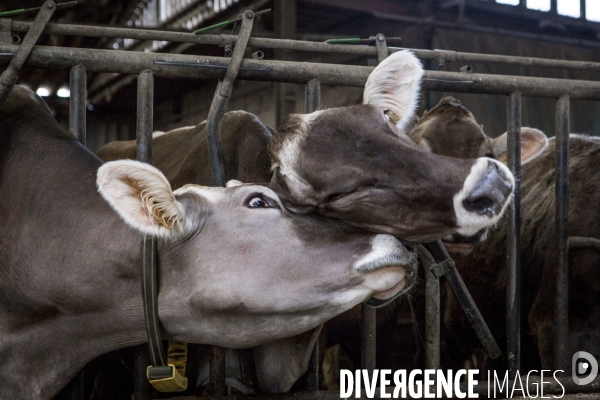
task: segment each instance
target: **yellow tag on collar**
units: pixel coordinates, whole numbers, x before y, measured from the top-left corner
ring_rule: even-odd
[[[160,366],[156,367],[152,366],[147,366],[147,377],[151,385],[157,390],[161,392],[180,392],[187,389],[188,379],[180,374],[172,363],[165,366]]]

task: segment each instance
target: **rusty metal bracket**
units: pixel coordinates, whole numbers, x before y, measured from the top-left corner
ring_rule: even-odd
[[[221,142],[221,129],[222,119],[228,104],[233,88],[233,84],[237,77],[253,26],[255,14],[248,9],[243,15],[242,22],[238,38],[233,51],[229,67],[223,80],[218,83],[210,109],[206,127],[208,140],[209,159],[212,178],[215,186],[225,186],[224,165]]]
[[[7,68],[0,77],[0,106],[3,104],[17,81],[17,73],[22,67],[29,55],[33,47],[42,33],[53,14],[56,9],[55,1],[47,0],[41,8],[35,19],[31,28],[26,35]]]
[[[0,18],[0,43],[5,44],[12,44],[11,32],[12,24],[12,20],[7,18]]]
[[[385,35],[381,33],[380,33],[376,35],[375,40],[376,45],[378,54],[378,62],[380,63],[387,58],[389,54],[386,41]]]
[[[446,263],[451,258],[440,240],[423,245],[438,263],[437,266],[442,265],[437,272],[444,272],[443,274],[455,295],[463,310],[470,324],[473,328],[479,340],[489,357],[493,359],[500,357],[502,353],[499,347],[469,292],[456,268],[450,268],[450,263]],[[430,270],[435,274],[436,265]],[[441,264],[438,260],[444,260]]]
[[[449,258],[445,260],[440,263],[433,265],[430,269],[433,275],[438,279],[443,276],[455,269],[455,264],[453,260]]]

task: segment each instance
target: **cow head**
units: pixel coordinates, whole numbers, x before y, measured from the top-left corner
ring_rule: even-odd
[[[497,221],[504,210],[512,192],[514,182],[510,171],[499,162],[486,158],[465,160],[439,156],[418,148],[402,130],[413,115],[418,96],[419,82],[423,72],[419,61],[409,51],[400,51],[390,56],[372,72],[365,87],[363,105],[325,110],[306,115],[293,114],[285,120],[269,144],[273,171],[271,186],[290,209],[302,213],[316,213],[323,216],[339,219],[370,230],[398,235],[411,241],[430,241],[455,232],[470,235]]]
[[[159,301],[161,321],[170,337],[192,342],[217,344],[229,347],[248,347],[279,338],[287,337],[309,330],[370,297],[388,299],[409,288],[416,278],[414,257],[392,236],[365,232],[339,222],[316,216],[303,216],[287,212],[276,194],[267,187],[234,183],[227,188],[187,185],[173,192],[164,175],[152,166],[128,160],[105,163],[99,170],[97,180],[100,193],[127,223],[139,231],[159,237],[160,288]]]
[[[419,122],[409,134],[410,138],[421,148],[436,154],[464,159],[469,159],[477,157],[488,157],[506,163],[507,157],[507,132],[494,139],[487,136],[472,114],[457,100],[452,97],[445,97],[431,110],[425,112]],[[540,155],[546,147],[548,141],[545,133],[533,128],[521,127],[521,163],[525,164]],[[455,234],[443,239],[450,253],[466,255],[470,252],[474,243],[484,240],[487,232],[487,228],[481,230],[473,235],[465,235]]]

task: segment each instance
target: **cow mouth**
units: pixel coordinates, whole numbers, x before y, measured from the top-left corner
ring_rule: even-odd
[[[448,252],[452,255],[458,255],[465,256],[469,254],[477,243],[485,241],[487,237],[488,228],[483,228],[473,235],[469,236],[465,236],[455,233],[452,235],[442,238],[442,241]]]
[[[371,275],[380,274],[379,279],[380,283],[376,289],[375,293],[365,303],[372,307],[381,307],[386,305],[410,291],[415,283],[417,278],[417,267],[416,258],[407,263],[405,258],[402,258],[402,263],[393,264],[385,263],[368,273]],[[383,280],[380,276],[385,274]]]

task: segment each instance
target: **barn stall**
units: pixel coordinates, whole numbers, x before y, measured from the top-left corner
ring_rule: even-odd
[[[22,52],[25,70],[9,69],[2,85],[9,86],[14,75],[41,95],[48,92],[47,101],[60,122],[93,151],[109,140],[138,138],[140,159],[151,161],[151,134],[154,129],[167,130],[213,118],[216,123],[226,108],[250,110],[270,126],[278,126],[287,114],[355,103],[372,67],[400,48],[411,48],[428,68],[423,78],[421,107],[428,110],[447,92],[459,98],[493,136],[509,130],[509,165],[515,176],[520,176],[519,137],[521,125],[534,126],[557,138],[557,246],[558,250],[555,369],[569,370],[570,354],[566,354],[568,327],[567,255],[568,133],[581,132],[596,136],[600,84],[595,81],[600,64],[591,61],[598,52],[598,23],[593,21],[593,8],[582,0],[578,17],[560,14],[560,2],[551,1],[547,11],[529,8],[526,1],[513,6],[498,2],[462,1],[439,4],[425,1],[383,2],[367,6],[359,2],[306,1],[274,2],[152,1],[126,4],[119,2],[85,2],[70,9],[58,7],[53,17],[55,3],[30,4],[43,7],[34,23],[27,18],[2,19],[1,63],[6,66]],[[519,344],[521,335],[520,298],[519,187],[508,217],[510,237],[507,253],[508,343],[502,350],[478,315],[454,265],[439,243],[426,246],[430,254],[423,257],[427,295],[424,368],[440,368],[440,277],[444,276],[471,317],[478,335],[491,359],[510,352],[506,366],[512,375],[520,368]],[[361,368],[375,370],[376,310],[363,305]],[[225,396],[224,350],[212,349],[210,395]],[[338,397],[340,393],[319,391],[319,357],[316,350],[304,386],[305,396]],[[217,130],[212,135],[211,155],[214,184],[223,185]],[[143,349],[137,374],[135,398],[151,398],[146,382]],[[219,27],[196,34],[190,32],[241,15],[240,29]],[[234,88],[209,111],[218,79],[222,87],[237,81]],[[583,389],[567,380],[564,384],[569,392],[598,390],[597,382]],[[84,379],[80,375],[70,389],[79,398]],[[60,89],[69,88],[70,100],[59,97]],[[22,7],[7,1],[2,11]],[[77,25],[72,22],[94,23],[102,26]],[[37,41],[32,34],[44,32]],[[271,13],[259,13],[271,7]]]

